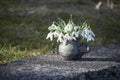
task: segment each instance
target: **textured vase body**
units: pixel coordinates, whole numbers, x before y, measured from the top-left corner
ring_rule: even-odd
[[[59,45],[59,54],[65,59],[72,60],[76,59],[79,53],[79,48],[78,50],[77,42],[75,42],[71,41],[71,42],[64,43],[64,42]]]
[[[75,60],[80,59],[83,55],[84,54],[89,52],[90,50],[89,45],[86,43],[80,43],[77,41],[69,41],[65,42],[62,42],[59,46],[59,53],[64,59],[71,60]]]

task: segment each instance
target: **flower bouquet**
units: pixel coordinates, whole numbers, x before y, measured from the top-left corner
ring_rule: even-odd
[[[80,52],[79,47],[80,47],[79,45],[81,44],[78,43],[79,39],[83,39],[84,41],[84,38],[87,42],[92,41],[94,41],[95,34],[93,32],[90,27],[85,20],[82,24],[83,25],[78,25],[74,24],[73,20],[71,19],[73,18],[69,19],[68,23],[65,23],[65,21],[61,19],[59,22],[53,22],[51,26],[49,27],[48,28],[49,32],[50,31],[47,36],[46,39],[51,39],[49,40],[53,41],[53,38],[57,38],[57,42],[60,42],[61,43],[59,47],[59,52],[62,56],[68,58],[68,59],[72,59],[75,57],[73,56],[78,56],[78,55]]]

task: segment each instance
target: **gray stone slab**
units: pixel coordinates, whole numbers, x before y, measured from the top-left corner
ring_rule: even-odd
[[[92,51],[86,54],[80,59],[76,61],[71,61],[65,60],[57,54],[55,55],[42,55],[40,56],[27,59],[19,60],[8,64],[0,67],[0,80],[91,80],[89,79],[96,80],[120,80],[120,57],[120,46],[112,45],[109,46],[94,48],[93,47]]]

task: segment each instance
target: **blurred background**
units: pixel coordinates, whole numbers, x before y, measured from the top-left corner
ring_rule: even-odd
[[[2,63],[6,63],[24,58],[31,57],[43,54],[52,53],[56,53],[57,48],[58,44],[56,41],[51,42],[48,40],[46,40],[46,37],[49,31],[48,32],[48,28],[52,23],[54,21],[58,21],[59,17],[67,22],[70,17],[70,15],[72,15],[74,23],[80,25],[83,21],[87,20],[88,24],[91,25],[91,29],[92,29],[96,36],[94,42],[89,42],[92,47],[109,45],[110,44],[120,44],[120,0],[0,0],[0,64]]]

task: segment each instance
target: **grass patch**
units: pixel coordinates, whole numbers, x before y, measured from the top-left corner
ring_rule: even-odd
[[[3,15],[1,16],[0,17],[0,22],[1,26],[0,33],[0,43],[1,47],[0,52],[0,64],[7,63],[17,60],[29,57],[37,56],[43,54],[53,51],[56,47],[56,42],[52,42],[52,44],[50,41],[46,40],[46,37],[48,33],[48,26],[47,19],[42,16],[38,17],[38,16],[23,17],[7,15],[8,16]],[[48,17],[47,15],[46,17]],[[47,26],[46,24],[47,22]]]
[[[19,60],[27,57],[27,51],[25,50],[21,51],[20,49],[21,48],[17,46],[13,46],[9,45],[10,46],[3,45],[2,47],[1,45],[0,52],[0,64],[8,63],[12,61]]]

